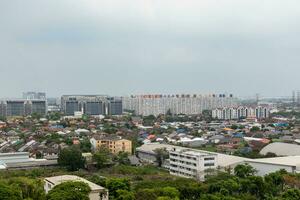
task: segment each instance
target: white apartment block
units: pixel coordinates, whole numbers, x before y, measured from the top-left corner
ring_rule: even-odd
[[[212,111],[212,117],[217,119],[226,120],[246,118],[254,118],[261,119],[268,118],[270,115],[270,108],[267,106],[263,106],[249,107],[242,106],[238,107],[226,107],[214,109]]]
[[[216,169],[218,165],[217,158],[217,154],[212,153],[208,153],[200,151],[189,149],[178,148],[174,147],[169,151],[170,159],[170,169],[169,167],[170,174],[187,178],[194,178],[198,180],[203,181],[205,180],[205,175],[208,173],[209,169]]]
[[[211,110],[220,107],[228,107],[237,106],[237,99],[232,96],[234,95],[228,95],[222,94],[218,95],[212,94],[211,95],[183,94],[181,95],[178,94],[174,95],[140,95],[127,97],[123,97],[123,108],[129,110],[134,110],[137,115],[144,115],[142,116],[165,114],[169,109],[172,114],[185,114],[190,115],[197,114],[201,114],[203,110]]]

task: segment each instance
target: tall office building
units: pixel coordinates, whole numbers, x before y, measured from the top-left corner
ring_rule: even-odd
[[[111,97],[107,98],[107,111],[108,115],[122,115],[123,111],[122,99],[118,98],[120,99],[114,97]]]
[[[74,113],[78,111],[82,111],[84,114],[93,115],[120,115],[123,113],[122,104],[122,99],[117,98],[113,97],[109,97],[104,95],[63,95],[61,98],[61,111],[67,115],[74,115]]]
[[[46,100],[46,93],[42,92],[24,92],[23,95],[23,99],[28,100]]]
[[[44,100],[5,100],[0,102],[0,115],[3,116],[23,116],[30,115],[34,113],[45,115],[47,111],[46,101]]]
[[[169,110],[173,114],[185,114],[190,115],[197,114],[201,114],[203,110],[209,110],[214,109],[219,107],[230,106],[236,106],[238,103],[237,99],[232,96],[234,95],[216,94],[205,95],[191,94],[178,94],[174,95],[140,95],[127,97],[123,97],[123,109],[129,110],[133,110],[138,115],[145,115],[143,116],[152,115],[166,114]]]

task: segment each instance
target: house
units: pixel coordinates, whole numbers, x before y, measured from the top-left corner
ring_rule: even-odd
[[[101,135],[97,135],[93,137],[90,140],[92,147],[93,150],[96,150],[103,146],[109,149],[111,153],[116,154],[117,154],[120,152],[126,152],[130,154],[131,156],[132,152],[132,143],[131,141],[126,139],[122,139],[122,137],[113,135],[107,136]]]
[[[77,176],[71,175],[65,175],[61,176],[58,176],[46,178],[44,180],[44,189],[46,193],[47,193],[57,185],[58,185],[64,182],[71,181],[77,181],[86,183],[90,187],[91,191],[89,195],[89,199],[92,200],[108,200],[109,198],[108,191],[104,188],[89,181],[83,178]]]

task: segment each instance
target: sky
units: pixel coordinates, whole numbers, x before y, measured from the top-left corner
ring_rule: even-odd
[[[153,93],[157,94],[190,93],[204,94],[211,93],[232,93],[237,96],[254,96],[257,92],[262,96],[287,96],[292,94],[292,90],[300,90],[300,0],[294,0],[102,0],[0,0],[0,97],[20,97],[24,91],[43,91],[52,97],[58,97],[64,94],[97,94],[120,95]]]

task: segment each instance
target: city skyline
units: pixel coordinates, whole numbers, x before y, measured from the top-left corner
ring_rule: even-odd
[[[120,0],[112,1],[75,1],[63,0],[56,2],[48,0],[42,2],[30,0],[24,4],[19,0],[12,2],[0,1],[0,22],[2,26],[0,34],[0,69],[2,90],[0,97],[18,97],[22,92],[30,90],[45,91],[50,98],[66,94],[106,94],[117,96],[132,94],[221,93],[225,91],[242,96],[253,96],[258,93],[264,96],[291,96],[291,91],[299,88],[300,82],[297,76],[299,72],[298,62],[300,61],[297,51],[300,47],[299,33],[300,3],[296,1],[287,2],[270,0],[263,1],[259,0],[243,1],[232,0],[224,1],[209,0],[197,1],[181,1],[177,0],[155,1]]]

